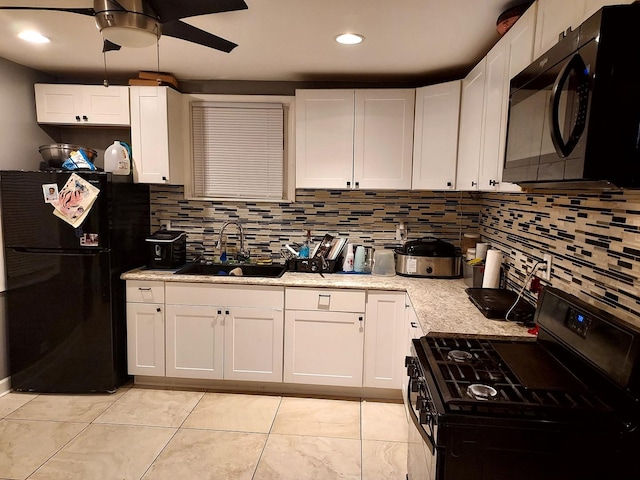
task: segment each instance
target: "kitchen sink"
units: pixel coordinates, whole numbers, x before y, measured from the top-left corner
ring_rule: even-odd
[[[245,264],[216,264],[190,263],[175,272],[175,274],[186,275],[228,275],[233,269],[240,268],[242,271],[242,276],[249,277],[255,277],[278,278],[282,276],[287,269],[286,265],[267,265]]]

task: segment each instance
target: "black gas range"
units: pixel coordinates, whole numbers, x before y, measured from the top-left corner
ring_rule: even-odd
[[[413,340],[411,356],[406,358],[407,370],[405,403],[410,420],[408,480],[555,480],[621,478],[640,478],[640,462],[633,458],[640,450],[640,372],[640,331],[562,291],[549,287],[541,295],[534,318],[539,330],[537,338],[480,337],[460,335],[432,334]]]

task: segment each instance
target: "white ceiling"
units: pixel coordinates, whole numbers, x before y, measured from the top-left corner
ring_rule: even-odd
[[[413,81],[466,74],[497,41],[496,20],[503,11],[524,0],[246,0],[248,10],[193,17],[183,21],[237,43],[238,47],[228,54],[170,37],[161,37],[158,50],[155,46],[137,49],[123,48],[106,54],[107,77],[134,78],[140,70],[157,71],[159,58],[159,70],[170,73],[182,80],[329,81]],[[105,70],[101,36],[92,17],[65,12],[0,10],[0,57],[56,76],[103,79]],[[0,6],[93,7],[92,0],[36,0],[20,1],[0,0]],[[52,40],[44,45],[29,44],[16,37],[20,30],[36,29]],[[345,31],[356,32],[366,36],[365,42],[356,46],[340,46],[333,40],[336,35]]]

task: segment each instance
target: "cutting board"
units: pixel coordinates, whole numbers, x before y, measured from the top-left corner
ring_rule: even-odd
[[[464,291],[468,294],[470,300],[483,314],[486,318],[505,320],[505,315],[517,299],[517,293],[506,289],[474,288],[468,288]],[[516,306],[509,316],[509,321],[514,321],[528,323],[533,323],[535,308],[521,297]]]

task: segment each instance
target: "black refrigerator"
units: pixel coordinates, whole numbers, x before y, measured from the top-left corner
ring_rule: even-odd
[[[48,393],[73,393],[112,392],[127,381],[125,285],[119,276],[127,270],[144,265],[146,261],[145,239],[150,232],[149,186],[132,183],[131,176],[117,176],[103,172],[74,172],[94,193],[94,202],[73,224],[53,214],[54,206],[63,204],[64,188],[74,171],[0,171],[0,190],[6,278],[6,290],[4,294],[9,366],[12,390]]]

